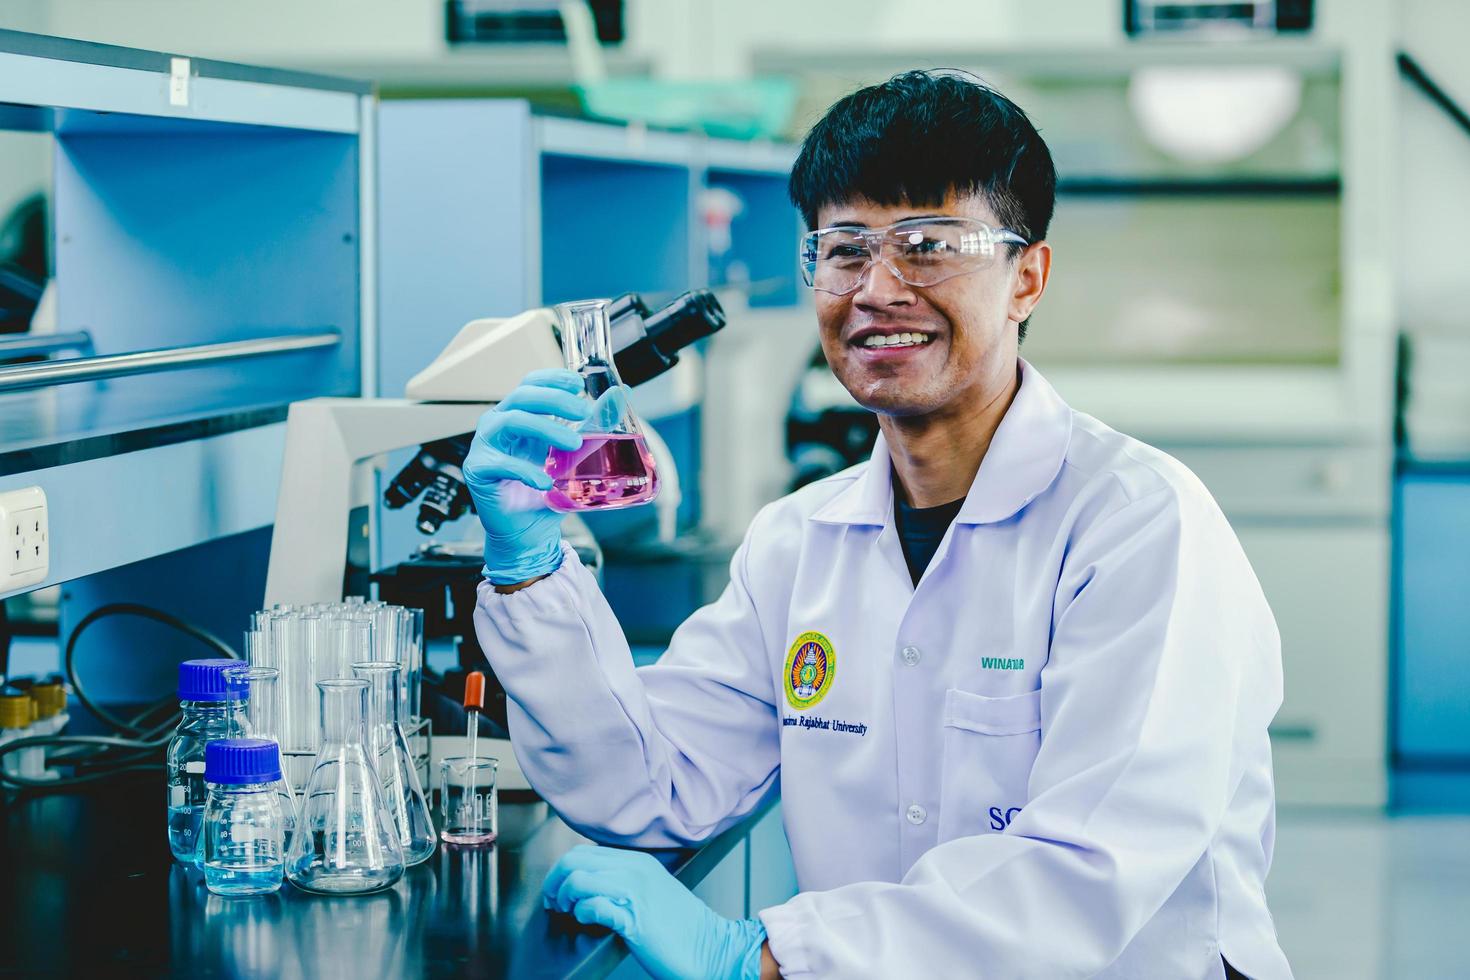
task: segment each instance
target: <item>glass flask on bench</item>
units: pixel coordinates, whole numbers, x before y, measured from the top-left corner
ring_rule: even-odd
[[[351,677],[318,681],[321,735],[319,750],[300,802],[300,816],[287,862],[286,877],[300,889],[323,894],[358,894],[390,887],[404,874],[404,862],[396,824],[385,802],[382,784],[368,745],[366,723],[369,682]]]

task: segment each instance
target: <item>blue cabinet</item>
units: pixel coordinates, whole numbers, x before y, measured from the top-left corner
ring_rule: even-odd
[[[1411,767],[1463,768],[1470,774],[1470,467],[1462,470],[1406,470],[1400,477],[1398,488],[1396,559],[1396,671],[1394,725],[1395,754],[1401,764]]]

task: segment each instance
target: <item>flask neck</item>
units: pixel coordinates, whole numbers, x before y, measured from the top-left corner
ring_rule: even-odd
[[[401,688],[401,666],[395,662],[377,661],[354,664],[354,674],[368,683],[366,724],[369,736],[376,746],[391,738],[400,721]]]
[[[368,685],[361,681],[338,680],[319,682],[320,702],[321,741],[323,747],[354,743],[362,744],[365,740],[364,718]]]
[[[383,672],[372,678],[369,694],[369,724],[375,727],[384,726],[392,727],[400,722],[400,701],[397,670],[390,672]]]
[[[559,304],[555,309],[561,331],[567,367],[583,376],[588,385],[588,394],[595,398],[607,389],[620,384],[614,365],[610,322],[605,300]]]

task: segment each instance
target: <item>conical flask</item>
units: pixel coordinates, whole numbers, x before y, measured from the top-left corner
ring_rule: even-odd
[[[233,679],[242,690],[248,691],[246,723],[246,734],[252,737],[274,741],[280,749],[279,670],[273,667],[240,665],[227,670],[226,675]],[[281,759],[283,774],[272,784],[282,811],[283,823],[282,852],[289,855],[299,814],[298,802],[285,776],[285,759]]]
[[[369,752],[378,773],[385,801],[394,821],[405,866],[412,866],[427,860],[435,850],[436,838],[430,810],[400,722],[401,691],[400,680],[402,665],[392,661],[357,662],[352,667],[356,676],[369,684],[367,722]]]
[[[286,868],[289,881],[304,890],[326,894],[365,893],[391,886],[403,875],[404,865],[396,827],[384,800],[381,785],[367,746],[365,719],[369,684],[359,678],[319,680],[321,742],[301,803],[301,812]]]
[[[575,450],[550,449],[545,468],[554,485],[546,494],[547,506],[562,512],[623,508],[653,501],[658,492],[658,475],[638,420],[627,398],[627,391],[617,375],[613,357],[611,331],[606,301],[594,300],[555,306],[567,367],[582,376],[584,397],[592,404],[590,418],[573,426],[584,436],[581,446]]]

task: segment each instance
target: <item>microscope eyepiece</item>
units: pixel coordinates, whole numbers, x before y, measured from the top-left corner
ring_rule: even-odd
[[[713,293],[704,289],[687,292],[653,313],[642,316],[643,336],[616,351],[617,372],[627,385],[636,386],[668,370],[677,363],[679,350],[721,329],[726,321],[723,311]],[[619,304],[630,297],[633,301],[629,308],[647,309],[634,293],[618,299]],[[615,340],[619,333],[614,325]]]
[[[646,331],[663,353],[670,354],[716,332],[725,326],[726,319],[722,308],[711,291],[702,289],[685,293],[647,318],[645,322]]]

